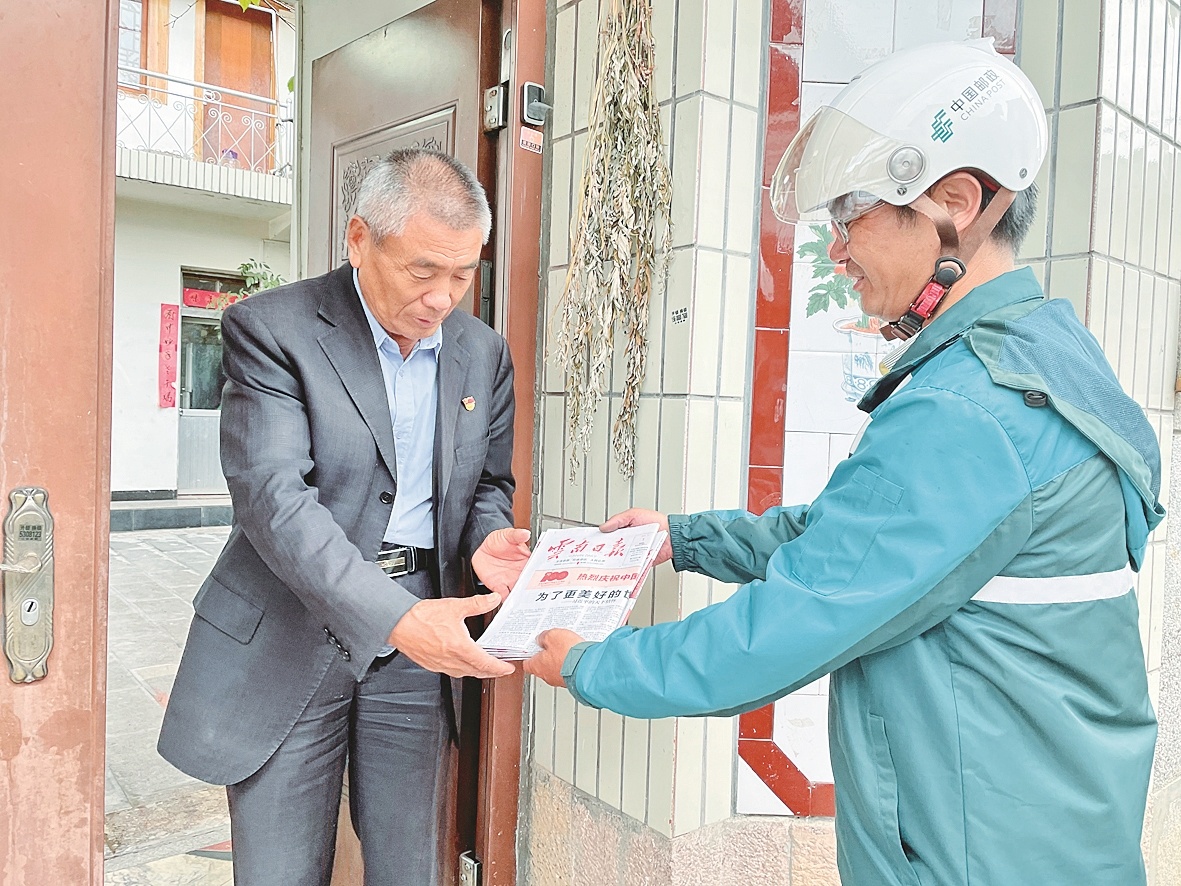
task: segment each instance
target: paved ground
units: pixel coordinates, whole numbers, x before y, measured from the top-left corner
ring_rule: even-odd
[[[106,886],[220,886],[231,883],[225,791],[191,779],[159,758],[154,745],[192,615],[192,599],[228,537],[229,527],[111,533],[110,551],[106,827]]]

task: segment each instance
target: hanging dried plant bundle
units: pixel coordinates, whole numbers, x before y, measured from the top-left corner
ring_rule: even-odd
[[[663,151],[663,135],[653,81],[655,51],[651,32],[652,0],[604,0],[608,11],[600,29],[597,83],[590,110],[589,127],[568,271],[559,308],[560,324],[556,337],[557,355],[566,368],[569,409],[568,437],[572,479],[580,457],[588,448],[595,414],[601,402],[613,353],[616,324],[626,335],[626,376],[621,407],[612,431],[612,445],[621,472],[630,478],[634,471],[636,418],[646,361],[649,302],[653,287],[663,287],[668,266],[671,175]]]

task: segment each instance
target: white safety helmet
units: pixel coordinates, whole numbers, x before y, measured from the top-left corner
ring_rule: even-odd
[[[1022,191],[1033,182],[1047,151],[1047,126],[1042,101],[1026,75],[1013,63],[995,52],[991,39],[932,44],[897,52],[866,69],[804,125],[779,163],[770,186],[773,213],[785,223],[847,221],[881,200],[897,206],[909,204],[944,176],[961,169],[977,170],[1008,191]]]

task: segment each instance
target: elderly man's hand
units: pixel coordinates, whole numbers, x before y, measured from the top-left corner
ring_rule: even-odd
[[[512,665],[494,658],[477,645],[468,632],[464,619],[489,612],[499,605],[502,599],[496,592],[460,598],[429,599],[418,602],[401,618],[389,636],[388,643],[425,669],[455,677],[469,676],[489,678],[511,675],[515,670]]]
[[[543,650],[524,663],[524,671],[540,678],[551,686],[562,687],[566,685],[561,673],[562,666],[571,648],[584,640],[579,635],[572,631],[564,629],[551,629],[541,633],[537,639],[538,644]]]
[[[491,533],[472,556],[471,565],[476,575],[485,586],[504,597],[512,590],[530,555],[529,543],[530,530],[514,528],[502,528]]]
[[[657,511],[639,508],[631,508],[612,517],[599,527],[601,532],[608,533],[625,527],[657,523],[663,531],[668,532],[669,524],[667,515]],[[659,565],[671,559],[673,554],[670,539],[666,536],[653,565]]]

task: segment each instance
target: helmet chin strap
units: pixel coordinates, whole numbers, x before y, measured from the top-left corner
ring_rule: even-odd
[[[964,276],[969,262],[994,229],[1015,198],[1015,192],[1001,187],[986,208],[966,230],[961,237],[948,213],[927,195],[923,194],[910,204],[911,208],[923,214],[934,224],[940,239],[941,255],[935,264],[934,273],[907,311],[899,320],[881,326],[881,335],[888,340],[906,340],[912,338],[934,314],[952,286]]]

